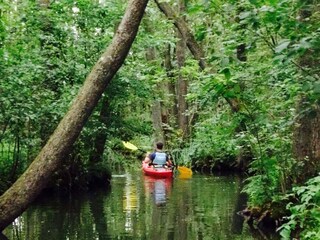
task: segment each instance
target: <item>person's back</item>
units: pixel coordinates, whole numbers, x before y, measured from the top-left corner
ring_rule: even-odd
[[[163,147],[163,144],[160,142],[159,141],[156,145],[156,150],[152,154],[151,153],[149,157],[151,160],[153,165],[164,166],[162,165],[167,165],[168,161],[169,163],[169,158],[167,154],[166,153],[162,151]]]
[[[160,165],[165,165],[167,161],[167,154],[163,152],[155,152],[154,155],[153,164]]]

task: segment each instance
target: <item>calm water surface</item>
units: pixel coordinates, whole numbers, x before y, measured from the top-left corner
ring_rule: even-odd
[[[235,176],[213,176],[195,175],[190,179],[182,179],[176,178],[172,180],[154,179],[144,176],[139,172],[113,176],[111,190],[97,191],[70,197],[62,197],[44,196],[39,199],[10,226],[4,232],[8,239],[19,240],[62,240],[125,239],[152,239],[156,240],[169,239],[185,240],[190,239],[204,240],[209,239],[268,239],[249,230],[247,224],[243,224],[243,219],[235,213],[244,207],[243,203],[239,197],[240,179]]]

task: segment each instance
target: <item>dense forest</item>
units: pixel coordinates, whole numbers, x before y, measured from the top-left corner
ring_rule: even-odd
[[[78,0],[74,1],[42,0],[33,1],[19,0],[3,0],[0,4],[0,191],[0,230],[8,224],[8,220],[1,212],[5,213],[12,198],[8,193],[18,178],[17,190],[25,183],[32,172],[42,186],[31,185],[40,191],[46,188],[62,191],[83,190],[108,183],[112,172],[132,167],[144,154],[123,148],[122,141],[129,141],[146,151],[151,149],[155,141],[163,141],[176,163],[187,166],[200,173],[213,173],[217,171],[234,171],[245,175],[243,192],[248,195],[248,213],[251,219],[257,213],[257,222],[266,216],[278,222],[278,230],[283,238],[320,239],[320,73],[320,1],[316,0],[169,0],[165,1],[129,0]],[[21,213],[37,194],[36,189],[31,197],[27,198],[16,214]]]

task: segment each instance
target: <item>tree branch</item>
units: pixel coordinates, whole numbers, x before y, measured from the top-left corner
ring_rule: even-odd
[[[180,17],[178,17],[167,2],[159,2],[159,0],[155,0],[156,3],[160,10],[166,15],[169,20],[173,20],[173,24],[177,27],[182,36],[186,41],[188,47],[191,52],[195,58],[195,59],[199,61],[199,66],[203,71],[206,67],[203,50],[199,44],[197,43],[195,38],[184,19]]]

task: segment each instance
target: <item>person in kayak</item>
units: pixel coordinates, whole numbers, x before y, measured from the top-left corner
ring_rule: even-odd
[[[163,143],[161,142],[157,142],[156,144],[156,148],[154,152],[148,155],[147,156],[145,160],[145,161],[149,163],[149,165],[153,165],[156,167],[171,167],[172,165],[172,163],[167,153],[163,152]]]

